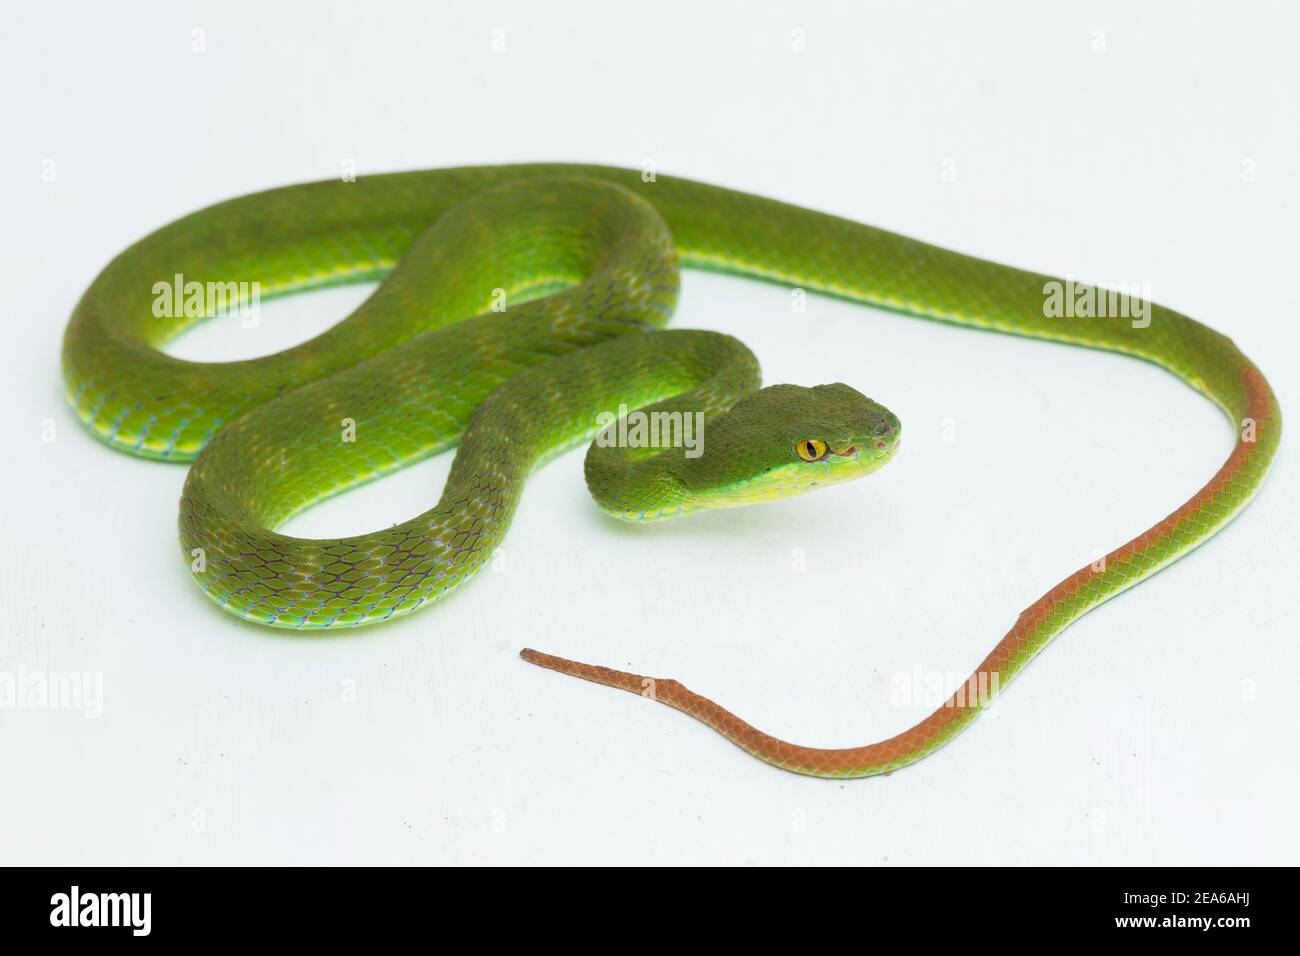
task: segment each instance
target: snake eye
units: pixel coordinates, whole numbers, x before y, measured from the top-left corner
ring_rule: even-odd
[[[795,447],[800,458],[808,462],[815,462],[827,456],[828,448],[825,442],[819,439],[807,439],[798,442]]]

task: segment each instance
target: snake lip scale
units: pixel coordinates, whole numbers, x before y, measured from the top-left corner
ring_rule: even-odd
[[[179,508],[179,552],[203,593],[229,614],[267,626],[307,631],[371,625],[420,610],[464,584],[500,546],[531,470],[566,450],[590,441],[583,472],[596,504],[617,520],[640,522],[779,499],[860,478],[887,464],[899,447],[902,426],[891,411],[846,384],[762,386],[757,359],[737,338],[712,332],[664,329],[678,300],[680,266],[738,274],[927,319],[1116,352],[1160,365],[1219,406],[1233,428],[1232,452],[1201,490],[1141,534],[1065,578],[1023,611],[962,687],[928,717],[894,737],[860,747],[823,750],[774,738],[680,684],[523,649],[522,659],[545,668],[646,696],[691,715],[762,761],[796,773],[839,778],[889,774],[948,743],[1072,621],[1194,550],[1230,522],[1258,493],[1281,440],[1281,412],[1266,378],[1229,338],[1167,307],[1069,282],[1118,309],[1060,318],[1044,305],[1062,280],[964,255],[842,218],[691,180],[586,164],[524,164],[423,170],[285,187],[222,202],[167,224],[123,251],[96,277],[73,311],[63,340],[63,375],[69,403],[90,433],[111,447],[141,457],[190,464]],[[347,318],[309,342],[253,360],[201,364],[170,357],[159,346],[218,310],[160,305],[152,290],[183,279],[205,288],[259,288],[263,298],[341,283],[382,280],[372,295]],[[457,452],[440,501],[419,517],[369,534],[316,541],[277,532],[289,517],[328,497],[453,447]]]

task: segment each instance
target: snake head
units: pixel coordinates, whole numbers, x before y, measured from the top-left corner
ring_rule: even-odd
[[[707,422],[704,429],[701,454],[695,459],[685,458],[677,462],[676,476],[688,494],[688,507],[705,508],[733,507],[791,496],[864,476],[884,465],[898,448],[902,425],[892,412],[844,383],[814,386],[778,385],[763,388],[741,399],[731,410]]]

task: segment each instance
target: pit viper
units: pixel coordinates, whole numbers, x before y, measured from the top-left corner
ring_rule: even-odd
[[[679,266],[739,274],[924,318],[1122,353],[1155,362],[1221,406],[1237,436],[1227,460],[1199,492],[1140,535],[1064,579],[1022,612],[965,685],[931,715],[897,736],[861,747],[819,750],[770,737],[683,685],[523,650],[531,663],[654,698],[698,719],[756,757],[792,772],[829,777],[860,777],[897,770],[935,751],[972,722],[988,702],[987,687],[1002,689],[1069,623],[1196,548],[1226,525],[1258,491],[1281,438],[1280,409],[1264,376],[1228,338],[1171,309],[1133,299],[1142,309],[1062,317],[1044,306],[1054,278],[975,258],[831,215],[690,180],[601,166],[530,164],[439,169],[288,186],[222,202],[168,224],[128,248],[103,268],[74,309],[63,342],[63,375],[70,404],[90,432],[114,448],[146,458],[191,463],[179,507],[180,555],[205,593],[225,611],[261,625],[300,629],[356,627],[397,617],[434,602],[470,578],[501,543],[531,469],[591,438],[584,474],[597,504],[619,519],[637,521],[788,496],[865,475],[891,459],[902,429],[893,413],[844,384],[761,387],[757,361],[740,341],[714,332],[664,329],[678,297]],[[278,353],[246,361],[196,364],[159,350],[186,327],[217,314],[248,314],[249,301],[328,285],[383,280],[359,309],[316,338]],[[374,533],[333,540],[306,540],[275,532],[288,518],[324,498],[459,445],[442,497],[428,513]],[[682,440],[696,422],[699,442]]]

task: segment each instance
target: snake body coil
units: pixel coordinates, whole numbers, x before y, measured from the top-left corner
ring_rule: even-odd
[[[678,296],[678,265],[748,275],[931,319],[1126,353],[1161,365],[1219,404],[1238,436],[1228,459],[1202,490],[1146,532],[1068,577],[1023,612],[966,685],[1003,688],[1070,622],[1190,551],[1228,523],[1258,491],[1281,437],[1281,414],[1266,379],[1229,339],[1178,313],[1152,304],[1142,324],[1121,316],[1053,318],[1043,306],[1049,277],[991,263],[846,220],[710,185],[597,166],[527,165],[431,170],[287,187],[224,202],[167,225],[124,251],[97,277],[74,310],[64,340],[64,376],[71,403],[86,426],[109,445],[143,457],[192,462],[180,509],[181,552],[204,591],[227,611],[257,623],[302,629],[363,625],[411,612],[465,582],[491,554],[506,530],[528,473],[541,462],[599,432],[603,414],[622,405],[678,422],[699,415],[705,452],[597,441],[587,455],[587,482],[600,505],[621,519],[642,520],[790,495],[869,473],[891,457],[901,430],[893,414],[845,385],[759,387],[758,363],[737,339],[709,332],[662,331]],[[346,282],[386,279],[356,312],[317,338],[283,352],[248,361],[202,364],[169,357],[157,347],[213,310],[208,306],[159,308],[157,290],[175,277],[203,288],[256,281],[263,297]],[[863,776],[896,770],[937,749],[975,718],[988,697],[962,689],[924,721],[891,739],[859,748],[824,750],[780,742],[683,686],[524,650],[527,661],[656,698],[707,723],[755,756],[788,770],[823,776]],[[314,502],[460,444],[440,503],[419,518],[370,534],[335,540],[297,540],[273,529]]]

